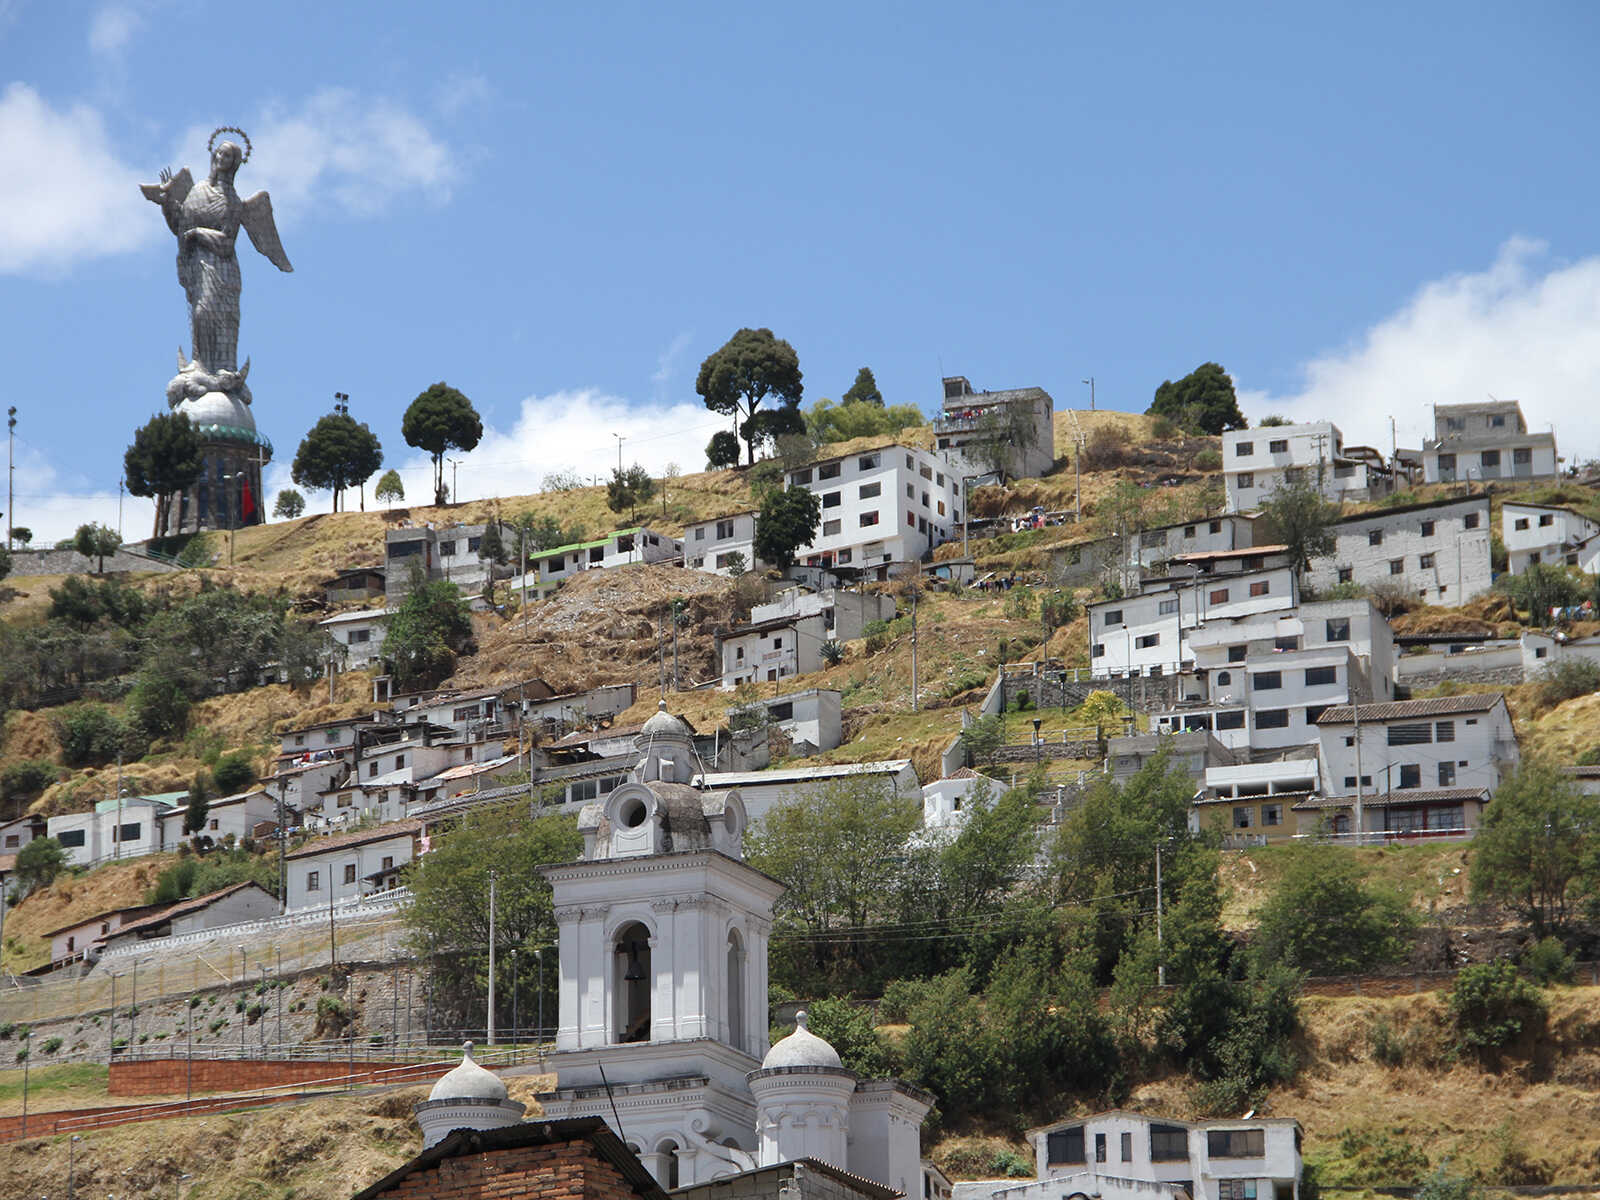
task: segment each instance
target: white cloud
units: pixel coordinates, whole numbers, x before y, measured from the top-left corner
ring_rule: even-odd
[[[388,99],[364,97],[349,89],[329,88],[315,93],[296,109],[271,104],[245,126],[253,147],[250,161],[239,173],[238,190],[246,196],[264,188],[270,192],[280,221],[304,218],[333,204],[354,215],[369,216],[380,212],[401,196],[418,193],[437,204],[447,203],[458,172],[456,157],[416,114]],[[179,157],[203,174],[211,128],[195,126],[183,136]]]
[[[650,377],[654,388],[654,396],[658,403],[663,401],[664,395],[676,373],[678,364],[684,352],[692,342],[692,334],[686,331],[676,335],[669,344],[658,356],[656,368]]]
[[[35,448],[19,439],[16,452],[15,507],[10,524],[29,528],[33,534],[32,547],[46,547],[72,535],[81,524],[94,522],[118,528],[118,497],[116,492],[71,492],[73,485],[83,486],[86,480],[67,478]],[[154,515],[153,502],[129,496],[122,500],[123,531],[128,540],[140,540],[150,535]],[[5,492],[0,489],[0,507],[4,506]],[[0,540],[6,518],[0,516]]]
[[[138,193],[139,174],[114,153],[99,113],[85,105],[57,111],[26,83],[11,83],[0,95],[0,161],[10,165],[0,173],[0,274],[33,274],[59,271],[81,260],[128,251],[164,232],[158,215]]]
[[[448,117],[455,117],[467,109],[487,102],[490,96],[490,89],[487,79],[481,75],[453,75],[446,78],[436,91],[436,106],[442,114]]]
[[[142,16],[126,3],[110,3],[102,6],[92,16],[88,32],[88,45],[94,54],[101,57],[114,57],[124,49],[144,22]]]
[[[1424,285],[1406,304],[1346,348],[1321,354],[1303,366],[1304,387],[1284,396],[1241,389],[1241,406],[1252,422],[1271,412],[1298,421],[1329,419],[1338,424],[1348,443],[1390,448],[1390,416],[1394,417],[1400,446],[1418,447],[1432,429],[1431,404],[1477,402],[1488,397],[1520,401],[1531,429],[1548,429],[1553,422],[1560,451],[1569,463],[1600,454],[1600,256],[1564,263],[1551,262],[1542,243],[1519,237],[1506,241],[1487,270],[1452,275]]]

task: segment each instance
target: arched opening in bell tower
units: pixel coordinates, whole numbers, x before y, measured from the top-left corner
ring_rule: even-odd
[[[648,929],[638,921],[619,928],[614,938],[613,992],[614,1002],[614,1032],[617,1043],[647,1042],[651,1035],[651,992],[650,935]]]
[[[745,949],[739,930],[729,930],[727,945],[726,995],[728,1036],[730,1044],[739,1049],[745,1049]]]

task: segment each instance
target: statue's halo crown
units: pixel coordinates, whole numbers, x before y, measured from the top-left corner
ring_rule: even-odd
[[[241,128],[229,126],[215,128],[208,142],[207,150],[208,156],[212,153],[217,137],[222,134],[231,132],[239,135],[243,140],[245,145],[240,165],[248,161],[252,150],[251,142],[247,134]]]

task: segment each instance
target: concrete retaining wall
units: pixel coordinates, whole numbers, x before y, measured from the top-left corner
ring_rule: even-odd
[[[41,549],[37,550],[13,550],[12,576],[39,576],[95,573],[97,560],[85,557],[72,550]],[[173,572],[182,568],[120,550],[104,559],[104,568],[107,573],[126,572]]]

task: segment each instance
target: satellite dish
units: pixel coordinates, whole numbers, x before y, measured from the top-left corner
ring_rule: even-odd
[[[1255,1114],[1255,1110],[1253,1108],[1245,1113],[1241,1119],[1244,1120],[1251,1120]]]

